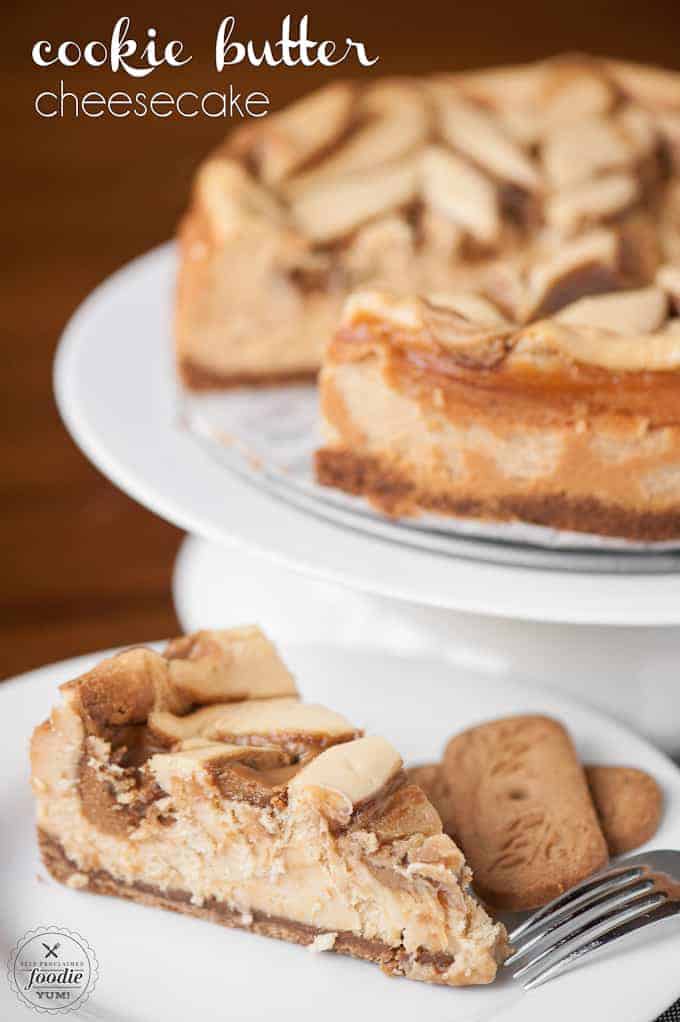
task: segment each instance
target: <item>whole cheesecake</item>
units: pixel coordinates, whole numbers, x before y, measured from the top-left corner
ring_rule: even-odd
[[[651,284],[662,266],[680,262],[680,74],[602,59],[566,56],[528,65],[415,79],[370,79],[329,85],[276,114],[244,125],[201,165],[180,234],[180,266],[176,316],[177,358],[183,381],[192,389],[314,377],[348,292],[375,286],[398,295],[482,291],[510,322],[523,324],[547,317],[581,297]],[[669,269],[665,278],[676,297],[679,282]]]

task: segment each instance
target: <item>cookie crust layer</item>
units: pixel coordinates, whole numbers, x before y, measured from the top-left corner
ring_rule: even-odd
[[[480,499],[471,487],[470,496],[456,497],[422,488],[404,472],[375,456],[358,454],[349,450],[323,448],[315,454],[316,477],[320,483],[369,500],[378,510],[392,516],[409,515],[424,510],[456,516],[497,521],[521,521],[571,531],[613,537],[622,537],[639,542],[655,542],[676,539],[680,534],[680,511],[637,511],[593,499],[571,498],[565,493],[520,497],[511,495]]]

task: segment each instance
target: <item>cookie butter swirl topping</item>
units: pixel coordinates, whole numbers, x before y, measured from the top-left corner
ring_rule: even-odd
[[[391,781],[397,777],[402,767],[402,760],[394,748],[384,738],[373,736],[358,739],[330,749],[320,755],[298,773],[289,785],[289,799],[310,799],[324,811],[334,823],[344,826],[348,824],[355,809],[360,808],[385,791]]]
[[[504,310],[520,321],[541,309],[547,313],[581,295],[650,283],[659,264],[680,261],[680,75],[586,56],[566,56],[531,64],[478,73],[380,81],[367,86],[351,83],[332,84],[259,123],[243,126],[219,149],[197,177],[196,198],[217,244],[250,230],[276,241],[272,268],[301,286],[337,292],[375,282],[399,290],[461,287],[489,280],[499,269],[525,277],[521,287],[496,286]],[[577,243],[572,256],[593,271],[571,280],[570,289],[541,303],[541,293],[550,280],[531,281],[531,268],[559,261],[564,247]]]
[[[149,649],[132,649],[102,662],[96,669],[62,687],[70,710],[80,716],[84,733],[79,785],[85,809],[104,831],[135,830],[150,812],[162,810],[166,823],[172,821],[172,793],[194,782],[212,788],[216,795],[265,807],[284,805],[289,798],[310,800],[335,828],[347,826],[354,812],[390,790],[400,777],[401,759],[389,743],[379,738],[365,738],[345,717],[322,706],[300,702],[293,682],[274,647],[257,628],[200,632],[170,642],[162,655]]]
[[[265,700],[253,700],[225,705],[216,705],[199,709],[183,718],[161,711],[152,713],[148,720],[148,729],[162,741],[174,744],[197,738],[212,741],[217,740],[237,744],[255,746],[262,744],[275,745],[294,750],[299,757],[314,749],[319,750],[337,742],[349,741],[358,734],[357,729],[340,715],[318,705],[302,703],[292,698],[273,698]]]
[[[469,293],[402,299],[378,291],[356,292],[346,303],[339,338],[350,342],[367,340],[394,344],[418,355],[418,351],[439,354],[459,364],[477,368],[490,368],[502,361],[517,366],[524,364],[536,370],[552,371],[557,363],[568,362],[594,366],[614,371],[680,371],[680,319],[670,317],[671,296],[659,286],[650,287],[581,298],[562,309],[554,318],[541,320],[527,326],[508,323],[486,297]]]
[[[536,323],[586,297],[649,287],[662,266],[671,268],[657,281],[663,290],[680,265],[680,74],[573,55],[494,71],[328,86],[262,122],[243,126],[210,160],[197,178],[196,198],[215,246],[245,236],[262,238],[262,254],[273,276],[304,294],[340,296],[355,288],[375,287],[399,295],[473,292],[491,303],[500,318],[515,327]],[[623,349],[614,359],[603,331],[617,329],[601,322],[603,307],[591,307],[595,322],[578,324],[590,353],[578,352],[595,365],[628,365]],[[656,369],[675,365],[675,340],[659,340],[664,322],[640,338]],[[644,359],[634,352],[629,365],[637,367]]]

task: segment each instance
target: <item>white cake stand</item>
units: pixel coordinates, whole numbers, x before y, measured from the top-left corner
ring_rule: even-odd
[[[164,246],[119,271],[90,296],[73,318],[62,339],[55,366],[55,390],[61,414],[75,440],[101,471],[137,500],[204,541],[188,541],[178,561],[175,594],[182,622],[189,627],[257,619],[277,636],[324,637],[388,648],[437,652],[460,663],[470,662],[496,676],[539,681],[578,693],[632,723],[668,750],[680,752],[680,686],[676,683],[680,649],[680,575],[554,571],[474,560],[398,545],[315,516],[232,474],[203,448],[179,419],[170,325],[175,262],[172,246]]]

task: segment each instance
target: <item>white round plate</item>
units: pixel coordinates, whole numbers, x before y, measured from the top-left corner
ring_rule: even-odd
[[[96,290],[82,305],[64,332],[55,364],[55,390],[60,412],[74,438],[99,469],[133,497],[177,525],[218,543],[244,546],[300,571],[363,590],[426,605],[540,621],[634,625],[680,624],[680,573],[661,575],[585,574],[478,562],[388,542],[305,512],[226,471],[180,422],[177,380],[174,372],[171,320],[174,259],[172,246],[164,246],[124,267]]]
[[[57,685],[91,667],[104,653],[46,667],[0,686],[0,768],[2,772],[0,866],[3,883],[3,910],[0,921],[0,947],[4,960],[24,932],[51,924],[76,931],[90,943],[99,961],[99,981],[85,1009],[68,1017],[86,1020],[141,1022],[180,1022],[194,1017],[206,1020],[276,1018],[304,1021],[345,1022],[348,1017],[387,1018],[394,1022],[423,1018],[437,1022],[483,1022],[497,1018],[507,1022],[561,1022],[600,1017],[628,1022],[651,1022],[680,995],[680,920],[668,920],[610,948],[535,991],[525,994],[508,974],[489,987],[452,990],[384,977],[375,966],[334,955],[313,955],[300,948],[153,909],[68,889],[50,880],[39,861],[35,842],[32,801],[28,783],[28,741],[32,728],[46,717],[57,696]],[[636,764],[654,775],[665,790],[666,811],[653,847],[680,848],[680,770],[643,740],[597,713],[547,691],[492,682],[434,661],[318,645],[284,647],[282,653],[297,677],[303,697],[332,706],[371,731],[385,734],[400,749],[407,763],[435,759],[449,734],[486,718],[518,712],[550,712],[566,722],[585,760]],[[0,983],[0,1019],[35,1017],[20,1007],[6,981]]]

